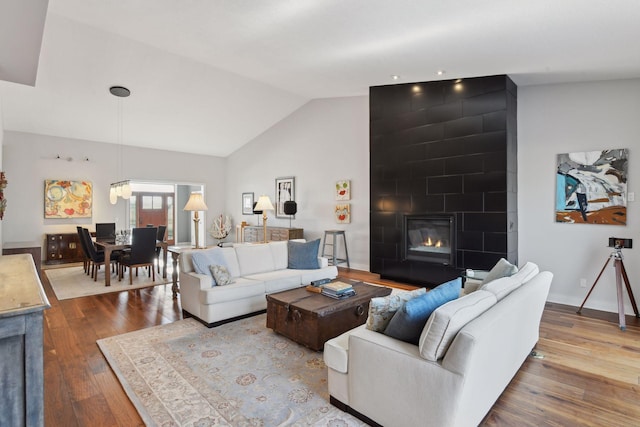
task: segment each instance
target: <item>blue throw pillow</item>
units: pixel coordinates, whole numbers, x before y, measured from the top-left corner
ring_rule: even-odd
[[[457,278],[448,282],[442,284],[423,295],[414,298],[406,302],[402,308],[398,310],[392,318],[384,332],[384,334],[406,342],[418,345],[420,336],[429,317],[435,309],[442,305],[459,297],[462,283],[461,278]]]
[[[317,239],[309,242],[300,242],[288,241],[288,269],[319,269],[318,255],[320,239]]]
[[[226,267],[226,263],[220,247],[210,249],[201,251],[197,250],[192,253],[192,262],[195,272],[199,274],[204,274],[210,276],[214,280],[213,276],[210,269],[210,265],[221,265]],[[215,286],[215,281],[213,283]]]

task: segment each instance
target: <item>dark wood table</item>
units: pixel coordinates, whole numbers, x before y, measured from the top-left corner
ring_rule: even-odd
[[[325,342],[347,331],[365,323],[367,318],[370,300],[375,297],[381,297],[391,294],[391,288],[371,285],[359,282],[353,283],[356,295],[345,299],[337,300],[321,294],[308,291],[303,287],[267,295],[267,315],[266,326],[298,343],[317,351],[322,350]],[[339,280],[348,283],[350,280]]]
[[[112,240],[94,240],[94,244],[98,247],[103,248],[105,257],[106,265],[108,265],[112,251],[114,251],[126,249],[131,247],[131,238],[125,242],[120,242]],[[157,241],[156,246],[162,248],[163,258],[162,278],[167,278],[167,251],[168,245],[166,241]],[[107,274],[108,268],[105,266],[105,286],[110,286],[111,275]]]

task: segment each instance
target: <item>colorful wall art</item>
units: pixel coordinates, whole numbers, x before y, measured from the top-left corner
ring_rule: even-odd
[[[45,218],[90,218],[92,215],[92,182],[84,181],[54,180],[45,180],[44,198],[45,206]]]
[[[350,184],[350,180],[340,180],[336,182],[336,200],[350,200],[350,191],[351,187]]]
[[[348,204],[340,204],[336,205],[335,210],[336,223],[349,223],[351,222],[350,211],[350,204],[346,203]]]
[[[556,222],[622,225],[626,225],[627,201],[627,183],[628,149],[612,149],[610,150],[567,153],[557,155],[556,196]]]

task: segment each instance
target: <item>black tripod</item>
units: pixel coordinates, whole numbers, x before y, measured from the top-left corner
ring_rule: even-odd
[[[640,316],[625,267],[623,261],[623,256],[621,251],[621,247],[616,246],[614,251],[610,255],[577,312],[579,315],[584,305],[604,271],[610,260],[613,258],[616,277],[617,298],[618,304],[619,323],[620,329],[624,331],[626,328],[624,304],[623,298],[622,283],[623,278],[636,318]]]

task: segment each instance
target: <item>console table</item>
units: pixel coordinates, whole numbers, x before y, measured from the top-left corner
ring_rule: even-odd
[[[271,227],[267,226],[267,241],[279,241],[295,239],[303,239],[303,228]],[[264,235],[263,226],[245,226],[243,230],[244,238],[244,242],[264,242]]]
[[[42,252],[41,245],[37,242],[5,242],[3,245],[3,255],[8,255],[21,254],[28,253],[32,255],[35,264],[36,270],[41,279],[41,264]]]
[[[0,414],[2,414],[2,425],[19,426],[44,426],[43,333],[43,311],[50,306],[35,269],[34,261],[29,254],[0,256],[0,275],[3,279],[0,283],[0,353],[0,376],[3,380],[3,385],[0,389]]]

